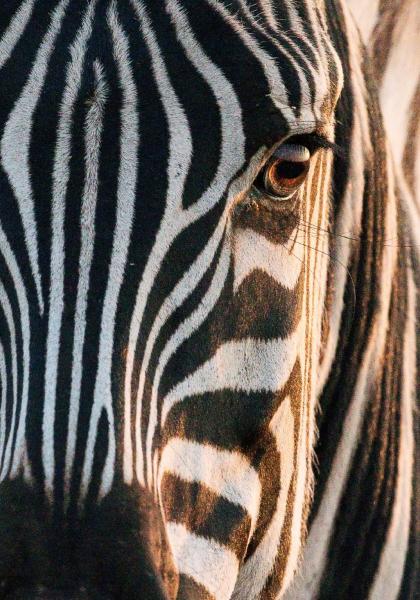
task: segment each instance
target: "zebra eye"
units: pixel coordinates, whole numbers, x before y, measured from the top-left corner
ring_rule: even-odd
[[[294,144],[284,144],[278,148],[261,171],[256,182],[258,188],[266,194],[278,201],[286,200],[292,196],[304,182],[310,166],[310,161],[311,155],[309,149],[305,146]]]

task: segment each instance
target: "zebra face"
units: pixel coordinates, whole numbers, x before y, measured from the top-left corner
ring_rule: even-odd
[[[1,191],[0,248],[1,495],[6,505],[2,526],[6,541],[0,556],[0,578],[8,590],[24,585],[96,587],[105,598],[268,598],[285,590],[293,575],[303,538],[310,494],[315,399],[327,265],[327,230],[331,160],[327,151],[333,133],[334,109],[341,83],[340,65],[329,40],[327,17],[315,3],[250,4],[201,1],[52,2],[24,1],[19,10],[1,9],[0,70]]]

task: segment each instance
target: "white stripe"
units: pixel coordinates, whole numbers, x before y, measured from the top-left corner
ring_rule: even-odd
[[[31,465],[29,459],[26,441],[25,442],[22,453],[22,466],[21,471],[23,474],[23,478],[26,483],[30,486],[34,486],[34,480]]]
[[[6,450],[1,468],[0,481],[4,478],[7,473],[9,466],[18,408],[18,392],[17,349],[16,327],[13,316],[13,310],[3,284],[0,280],[0,305],[5,317],[9,333],[12,368],[13,394],[13,399],[12,416],[9,429],[9,437],[8,435]],[[4,446],[6,443],[6,437],[4,437],[0,448],[0,459],[3,455]],[[2,406],[1,411],[6,410],[6,405]],[[4,436],[6,436],[6,430],[4,430]]]
[[[0,341],[0,381],[1,393],[0,416],[0,462],[2,460],[6,438],[6,407],[8,388],[8,383],[6,362],[3,344]],[[1,468],[1,462],[0,465]]]
[[[166,529],[170,543],[175,564],[179,572],[188,576],[202,586],[217,600],[229,600],[233,591],[238,569],[238,560],[234,553],[227,548],[214,541],[196,535],[188,531],[184,525],[172,522],[166,523]]]
[[[416,385],[418,378],[416,371],[416,296],[417,292],[410,268],[408,268],[408,302],[403,352],[403,390],[401,396],[401,405],[400,444],[398,458],[398,475],[395,492],[391,521],[381,555],[379,565],[369,597],[370,600],[396,600],[399,594],[407,552],[410,531],[412,488],[412,477],[417,475],[413,468],[414,458],[413,412],[416,398]]]
[[[67,187],[70,174],[69,164],[71,155],[71,136],[72,114],[81,82],[86,45],[91,32],[91,22],[96,1],[94,0],[87,10],[80,29],[70,51],[71,61],[67,68],[65,88],[61,105],[53,174],[52,223],[51,276],[46,364],[45,371],[45,392],[43,422],[43,438],[42,455],[45,474],[45,488],[48,495],[53,489],[55,459],[54,454],[54,427],[55,419],[57,375],[62,317],[64,306],[64,221]]]
[[[243,455],[238,452],[231,452],[188,440],[177,438],[171,438],[163,449],[160,461],[158,486],[160,491],[163,476],[169,472],[188,482],[196,482],[204,485],[218,495],[233,503],[238,505],[248,512],[252,523],[250,535],[252,535],[258,515],[261,490],[261,486],[257,472]]]
[[[29,373],[30,323],[29,312],[29,306],[26,294],[26,289],[16,260],[2,227],[0,225],[0,249],[12,279],[18,302],[20,317],[20,334],[22,338],[23,353],[22,360],[22,392],[19,419],[10,475],[16,475],[22,464],[23,455],[25,444],[25,433],[28,399]],[[4,462],[1,477],[5,476],[8,468],[9,458],[11,454],[13,438],[13,432],[11,432],[6,450],[7,456]]]
[[[240,229],[235,232],[234,238],[235,254],[234,277],[234,291],[236,292],[241,284],[254,270],[261,270],[274,279],[277,283],[290,290],[294,289],[298,282],[302,269],[305,248],[301,243],[294,244],[294,238],[292,234],[286,244],[271,242],[264,236],[251,229]]]
[[[261,0],[260,5],[268,24],[274,31],[279,32],[279,28],[278,23],[277,16],[271,0]],[[257,26],[258,23],[249,10],[246,7],[245,1],[241,0],[241,4],[245,10],[251,14],[254,22]],[[259,28],[262,30],[262,27]]]
[[[101,63],[95,62],[94,67],[96,87],[92,104],[86,116],[85,129],[85,166],[86,172],[81,211],[81,246],[79,264],[79,276],[76,306],[73,351],[73,362],[69,411],[65,474],[66,489],[69,490],[71,472],[74,459],[77,435],[77,424],[79,412],[81,385],[83,366],[83,353],[86,325],[86,315],[89,286],[89,278],[93,255],[95,232],[95,214],[98,191],[98,176],[100,145],[101,141],[103,112],[107,94],[107,88]]]
[[[0,40],[0,70],[10,57],[25,29],[32,13],[34,4],[34,0],[25,0],[21,5],[16,13],[15,13],[4,34]]]
[[[249,338],[238,341],[229,341],[220,346],[212,358],[207,361],[192,374],[174,387],[163,400],[161,423],[163,427],[169,412],[176,404],[187,397],[225,389],[231,389],[247,393],[259,391],[264,392],[281,390],[289,378],[296,361],[299,348],[302,338],[302,329],[300,325],[287,339],[259,340]]]
[[[121,147],[118,183],[116,224],[113,239],[113,246],[102,316],[97,373],[94,394],[94,398],[85,455],[81,487],[81,500],[86,496],[91,476],[98,425],[103,409],[108,415],[108,450],[101,481],[100,496],[105,495],[111,487],[114,474],[115,448],[115,437],[111,382],[112,357],[114,344],[115,321],[119,295],[124,276],[131,234],[136,196],[137,169],[139,141],[138,105],[136,86],[130,61],[128,40],[118,20],[116,3],[113,1],[108,11],[108,24],[111,30],[114,47],[114,54],[118,69],[119,78],[123,93],[123,106],[121,112]]]

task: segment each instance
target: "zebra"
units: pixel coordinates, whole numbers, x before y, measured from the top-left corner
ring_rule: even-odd
[[[332,0],[8,0],[0,5],[0,596],[6,599],[215,600],[408,599],[416,597],[418,498],[415,463],[415,402],[418,395],[419,206],[415,204],[416,77],[406,104],[407,124],[397,130],[382,98],[381,78],[393,50],[380,60],[374,48],[384,36],[373,24],[385,5],[352,1]],[[417,13],[408,0],[404,4],[414,24]]]

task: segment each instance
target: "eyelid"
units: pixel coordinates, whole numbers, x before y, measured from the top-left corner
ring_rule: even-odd
[[[279,146],[273,154],[272,158],[283,159],[290,160],[288,161],[304,162],[310,159],[310,151],[306,146],[287,143]]]
[[[323,148],[329,150],[331,150],[333,154],[340,157],[344,157],[345,153],[344,148],[332,141],[322,134],[314,132],[313,134],[310,134],[313,140],[318,146],[319,148]]]
[[[281,144],[278,147],[285,145],[296,145],[305,146],[309,149],[311,156],[320,149],[330,150],[334,156],[341,158],[345,158],[345,149],[328,139],[323,133],[315,132],[310,133],[302,134],[297,134],[283,140]]]

